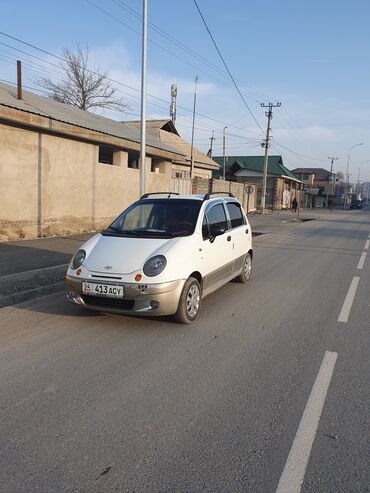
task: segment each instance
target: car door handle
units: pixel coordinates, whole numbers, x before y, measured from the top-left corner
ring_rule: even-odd
[[[247,234],[249,233],[249,229],[247,228],[245,231],[246,235]]]
[[[231,241],[231,236],[228,236],[227,239],[227,241]]]

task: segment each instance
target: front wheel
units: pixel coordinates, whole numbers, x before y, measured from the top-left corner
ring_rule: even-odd
[[[175,314],[175,318],[178,322],[187,324],[191,323],[196,319],[198,315],[200,310],[201,300],[201,288],[199,283],[197,279],[191,277],[187,279],[184,285],[182,292],[180,296],[178,308]]]
[[[249,280],[251,275],[252,267],[252,258],[250,253],[247,253],[244,260],[243,265],[242,272],[236,279],[241,283],[247,283]]]

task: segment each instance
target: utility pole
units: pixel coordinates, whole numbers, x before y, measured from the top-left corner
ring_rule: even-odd
[[[281,103],[275,103],[277,104],[269,103],[267,104],[261,103],[261,107],[267,107],[270,109],[264,113],[267,116],[268,120],[266,134],[266,138],[264,143],[265,149],[264,163],[263,182],[262,186],[261,207],[261,213],[265,215],[266,201],[267,175],[268,169],[268,153],[270,136],[271,126],[272,112],[272,108],[281,106]]]
[[[194,136],[195,116],[196,104],[197,92],[197,88],[198,76],[196,76],[195,81],[194,99],[193,108],[192,130],[191,149],[191,165],[190,176],[191,180],[193,178],[194,166],[194,156],[193,152],[194,144]]]
[[[333,164],[335,160],[338,160],[338,157],[328,157],[329,160],[331,160],[330,177],[330,185],[328,190],[327,199],[327,203],[328,205],[329,195],[335,195],[335,178],[333,178],[333,172],[332,174],[333,168]],[[334,190],[334,194],[333,192]]]
[[[147,0],[143,0],[142,34],[142,63],[141,86],[141,127],[140,150],[140,197],[145,193],[146,167],[146,83],[147,61]]]
[[[172,84],[171,87],[171,98],[170,113],[170,117],[172,121],[172,122],[175,126],[176,116],[176,106],[177,90],[177,86],[176,84]]]
[[[350,155],[348,152],[347,157],[347,162],[346,179],[345,197],[344,200],[343,209],[347,208],[346,207],[346,203],[348,199],[349,180],[349,169],[350,159]]]
[[[226,147],[226,137],[225,130],[229,127],[225,126],[223,129],[223,180],[225,180],[226,176],[226,153],[225,155]]]
[[[210,148],[207,154],[208,156],[208,157],[212,158],[213,150],[213,141],[215,141],[216,140],[214,136],[214,129],[212,132],[212,135],[210,139]]]
[[[17,60],[17,99],[22,99],[22,65],[20,60]]]

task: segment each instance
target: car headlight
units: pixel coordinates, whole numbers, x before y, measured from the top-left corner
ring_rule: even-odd
[[[86,257],[86,253],[85,250],[81,249],[77,251],[72,260],[72,268],[75,269],[76,269],[81,266],[84,261]]]
[[[158,255],[153,257],[146,261],[143,267],[143,271],[145,275],[149,277],[153,277],[158,275],[163,271],[166,266],[167,262],[166,258],[162,255]]]

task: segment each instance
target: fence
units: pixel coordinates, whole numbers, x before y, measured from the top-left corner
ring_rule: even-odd
[[[221,180],[194,177],[192,181],[192,194],[204,194],[212,192],[231,192],[240,202],[247,213],[256,210],[256,187],[245,183],[239,183]]]

